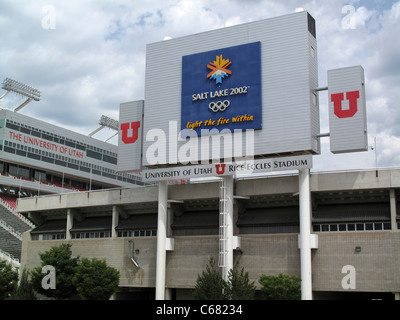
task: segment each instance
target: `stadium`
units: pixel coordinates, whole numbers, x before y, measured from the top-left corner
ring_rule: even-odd
[[[398,296],[400,285],[398,274],[400,255],[397,248],[399,241],[400,169],[381,169],[368,171],[317,173],[311,175],[312,215],[312,233],[318,236],[318,242],[312,250],[313,299],[393,299]],[[49,196],[19,200],[18,211],[32,219],[39,218],[43,221],[38,228],[24,234],[22,264],[32,267],[40,264],[38,254],[64,242],[63,240],[38,240],[43,239],[55,239],[59,235],[66,238],[74,255],[107,259],[107,263],[121,271],[120,289],[116,295],[116,299],[154,299],[156,282],[158,186],[147,186],[140,188],[126,188]],[[248,271],[251,280],[257,282],[260,274],[277,274],[300,275],[300,255],[298,246],[299,224],[298,174],[288,174],[274,177],[235,179],[234,235],[240,237],[240,247],[233,252],[234,260]],[[174,245],[166,252],[166,299],[190,299],[198,275],[204,270],[210,256],[218,260],[219,248],[219,198],[221,181],[168,186],[168,213],[167,236],[174,239]],[[353,266],[356,272],[354,290],[341,285],[348,274],[342,270],[346,266]]]
[[[364,70],[360,65],[328,70],[328,87],[318,88],[318,56],[315,20],[307,11],[282,16],[149,44],[146,50],[145,99],[121,103],[118,125],[118,146],[60,128],[9,110],[2,110],[1,125],[2,194],[12,198],[14,211],[6,211],[2,216],[23,222],[21,227],[9,220],[2,229],[4,236],[17,238],[22,251],[12,252],[8,240],[1,242],[2,250],[13,257],[20,257],[20,266],[31,269],[40,265],[39,253],[62,243],[70,243],[73,256],[106,259],[107,263],[120,271],[119,289],[113,298],[123,300],[191,300],[197,277],[204,269],[211,255],[216,260],[225,280],[235,263],[243,266],[256,285],[261,274],[273,275],[284,274],[301,276],[301,299],[400,299],[399,262],[399,229],[400,169],[394,168],[312,173],[313,157],[321,153],[320,138],[330,136],[330,151],[334,154],[368,151]],[[329,133],[320,133],[319,91],[329,91]],[[19,231],[19,238],[12,234],[12,228]]]
[[[21,259],[22,233],[35,226],[32,222],[16,212],[16,202],[18,198],[92,190],[143,185],[139,175],[116,172],[117,156],[117,147],[109,143],[65,129],[11,110],[3,109],[0,112],[0,180],[1,214],[0,218],[1,228],[1,240],[0,247],[2,255],[17,262]]]

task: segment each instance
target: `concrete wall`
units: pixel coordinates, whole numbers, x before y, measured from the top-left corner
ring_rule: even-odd
[[[59,240],[31,241],[29,231],[24,233],[21,267],[31,269],[40,266],[41,263],[39,253],[47,251],[52,247],[61,245],[63,243],[71,243],[72,256],[77,256],[89,258],[106,259],[107,264],[115,268],[120,271],[120,286],[151,287],[155,286],[156,241],[156,237],[146,238],[118,238],[114,239],[108,238],[99,239],[69,240]],[[130,258],[130,245],[129,240],[134,240],[134,249],[139,249],[139,254],[134,255],[135,260],[140,264],[141,269],[136,268]]]
[[[319,246],[312,256],[313,290],[320,291],[345,291],[342,286],[342,280],[348,273],[342,273],[342,268],[347,265],[352,265],[355,269],[355,275],[356,291],[399,292],[400,288],[400,233],[396,231],[392,231],[374,232],[371,231],[367,232],[325,233],[319,233]],[[361,247],[361,252],[354,251],[356,246]]]
[[[319,249],[313,250],[312,259],[313,291],[349,291],[342,288],[342,280],[348,273],[342,273],[342,267],[349,265],[354,266],[356,274],[356,289],[351,291],[400,292],[400,251],[399,247],[400,239],[400,232],[385,231],[375,232],[319,233]],[[71,243],[73,256],[106,259],[108,265],[112,266],[119,270],[121,275],[120,282],[120,287],[155,287],[156,243],[156,237],[142,238],[91,239],[77,240],[29,241],[29,232],[24,233],[22,267],[27,265],[29,269],[40,265],[39,253],[66,242]],[[274,275],[281,273],[300,276],[300,259],[297,238],[297,234],[278,234],[276,235],[242,235],[241,240],[241,248],[244,253],[235,253],[234,258],[249,274],[250,278],[259,287],[258,280],[261,274]],[[218,236],[183,236],[175,238],[175,251],[167,252],[166,269],[166,288],[194,288],[197,277],[204,270],[211,255],[218,262]],[[129,240],[134,240],[134,249],[140,251],[133,256],[140,265],[141,269],[136,268],[130,260],[130,245]],[[355,252],[355,246],[361,246],[361,252]]]

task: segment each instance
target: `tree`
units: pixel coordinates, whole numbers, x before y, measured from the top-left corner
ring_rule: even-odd
[[[256,287],[255,288],[254,281],[250,283],[249,277],[249,273],[244,271],[243,266],[239,271],[239,265],[235,264],[234,268],[229,271],[228,275],[228,279],[226,292],[228,299],[233,300],[252,300],[254,299]]]
[[[32,285],[28,279],[29,277],[29,271],[25,269],[23,269],[21,276],[21,278],[18,285],[10,297],[9,300],[36,300],[36,296]]]
[[[79,260],[79,257],[75,258],[71,257],[72,253],[70,249],[72,245],[70,244],[61,244],[59,247],[53,247],[48,251],[39,254],[41,259],[41,267],[36,268],[31,271],[31,282],[36,292],[43,294],[48,297],[52,297],[61,300],[70,298],[77,292],[72,282],[72,279],[76,272]],[[47,274],[42,272],[44,266],[50,266],[54,268],[55,272],[55,288],[44,288],[42,283],[43,278],[47,276]]]
[[[262,286],[261,290],[264,296],[268,300],[300,300],[301,296],[301,291],[300,287],[301,279],[296,276],[291,276],[280,274],[277,276],[271,276],[261,275],[259,281]]]
[[[12,266],[4,260],[0,260],[0,300],[3,300],[8,298],[15,288],[16,285],[18,280],[18,272],[15,270],[13,270]]]
[[[73,283],[75,286],[78,293],[83,300],[108,300],[117,289],[119,284],[120,275],[118,270],[112,267],[107,266],[106,261],[94,258],[90,260],[84,257],[79,264],[74,277],[73,278]]]
[[[220,272],[217,269],[215,265],[215,261],[213,257],[210,257],[209,262],[206,266],[206,271],[203,271],[201,275],[198,276],[195,287],[193,295],[195,299],[202,300],[224,300],[228,298],[225,292],[227,287],[226,283],[223,279]]]

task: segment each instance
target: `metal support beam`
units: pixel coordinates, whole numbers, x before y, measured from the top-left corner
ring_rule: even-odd
[[[330,133],[319,133],[321,134],[317,134],[317,138],[325,137],[329,137],[330,135]]]
[[[105,126],[101,126],[99,127],[87,135],[90,137],[91,137],[96,133],[103,129],[104,127],[105,129]]]
[[[33,100],[32,98],[29,98],[19,106],[13,110],[15,111],[13,112],[18,112],[20,110]]]
[[[311,253],[311,202],[310,179],[310,169],[305,169],[303,170],[299,170],[299,195],[300,217],[300,258],[301,280],[301,296],[302,300],[312,300],[312,276]]]
[[[6,96],[11,92],[9,91],[8,91],[5,93],[1,96],[0,95],[0,99],[4,98]]]
[[[158,183],[158,211],[157,234],[157,247],[156,270],[156,300],[165,300],[165,287],[166,265],[166,260],[167,222],[168,200],[168,186],[167,181],[162,181]]]

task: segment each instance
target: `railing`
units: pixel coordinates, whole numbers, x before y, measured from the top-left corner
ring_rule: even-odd
[[[0,259],[10,262],[14,267],[19,268],[20,268],[20,260],[9,253],[4,251],[0,248]]]
[[[23,222],[32,228],[36,227],[35,226],[35,224],[33,223],[28,219],[19,213],[15,211],[15,209],[11,207],[1,199],[0,204],[12,214],[15,216]]]
[[[22,241],[22,234],[4,221],[0,219],[0,227],[1,227],[10,233],[21,241]]]

